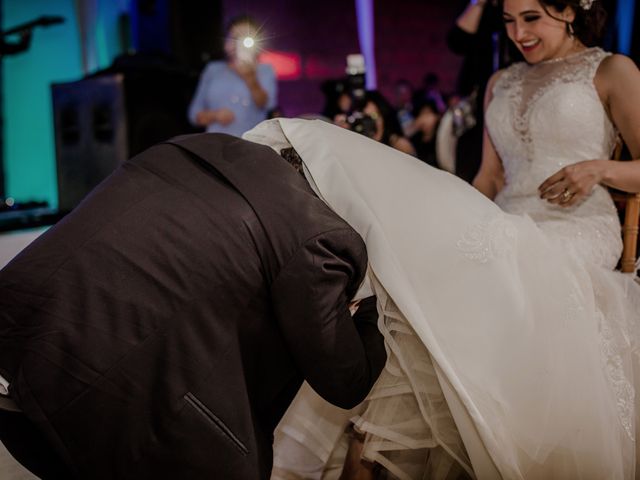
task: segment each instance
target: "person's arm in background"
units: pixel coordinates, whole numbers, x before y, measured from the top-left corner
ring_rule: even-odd
[[[206,101],[206,95],[212,81],[214,81],[215,71],[213,64],[209,64],[205,68],[200,77],[197,88],[188,110],[188,117],[191,123],[196,126],[206,127],[213,123],[219,123],[223,125],[229,125],[235,118],[233,112],[227,109],[218,109],[216,110],[208,108]]]
[[[367,262],[365,246],[358,234],[349,228],[330,231],[308,240],[282,269],[272,286],[271,290],[275,315],[293,359],[309,384],[318,394],[334,405],[347,409],[352,408],[364,400],[384,367],[387,358],[383,338],[377,328],[377,312],[374,300],[370,297],[361,301],[353,318],[349,310],[349,302],[355,293],[365,273]]]
[[[488,0],[471,0],[467,7],[457,19],[454,25],[447,35],[447,45],[452,52],[461,55],[466,55],[469,51],[474,41],[474,37],[478,30]]]

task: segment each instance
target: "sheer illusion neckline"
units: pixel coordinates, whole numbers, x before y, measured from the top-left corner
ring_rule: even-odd
[[[598,47],[585,47],[585,48],[576,52],[560,57],[541,61],[535,64],[530,64],[530,66],[534,67],[538,65],[546,65],[564,62],[565,61],[570,61],[575,59],[579,59],[583,55],[596,49]]]
[[[520,62],[509,67],[496,84],[494,91],[502,90],[506,100],[505,107],[510,113],[512,133],[521,141],[517,143],[521,147],[517,156],[531,162],[540,148],[533,145],[532,116],[542,98],[557,92],[552,102],[558,102],[561,98],[568,99],[567,95],[574,95],[575,87],[568,90],[558,90],[563,85],[579,85],[588,89],[587,96],[575,101],[566,108],[575,109],[578,104],[584,109],[586,99],[598,99],[598,105],[594,105],[591,114],[596,115],[604,108],[593,83],[593,78],[600,63],[608,54],[598,47],[589,47],[560,58],[531,65],[525,62]],[[551,107],[543,116],[549,124],[555,117],[560,118]],[[557,121],[573,123],[571,118]],[[563,125],[559,130],[564,130],[567,125]],[[611,123],[608,117],[605,123]]]

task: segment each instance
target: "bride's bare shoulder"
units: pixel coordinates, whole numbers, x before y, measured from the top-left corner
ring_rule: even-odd
[[[616,54],[609,56],[603,60],[599,66],[594,79],[594,84],[613,123],[619,130],[625,142],[630,148],[635,159],[640,151],[640,134],[636,126],[640,124],[640,72],[634,62],[628,57]]]
[[[595,75],[594,82],[601,92],[608,94],[620,89],[624,89],[627,83],[638,83],[640,80],[640,72],[632,59],[622,54],[612,54],[603,59],[598,68]]]
[[[625,55],[621,54],[612,54],[605,57],[600,64],[598,71],[598,73],[615,72],[623,72],[631,70],[638,70],[636,65],[632,59]]]

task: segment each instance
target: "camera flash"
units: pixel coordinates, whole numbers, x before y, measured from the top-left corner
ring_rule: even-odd
[[[245,37],[242,42],[244,47],[248,48],[252,48],[255,44],[255,40],[251,37]]]

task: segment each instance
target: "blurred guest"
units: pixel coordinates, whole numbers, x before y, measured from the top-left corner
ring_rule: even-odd
[[[426,100],[434,102],[437,108],[439,113],[443,113],[447,107],[444,97],[440,89],[440,80],[438,75],[433,72],[429,72],[423,77],[422,87],[417,90],[414,94],[414,103],[420,103]]]
[[[483,92],[489,79],[498,66],[494,59],[494,33],[502,29],[501,13],[496,4],[495,0],[471,0],[448,33],[447,38],[447,45],[452,52],[465,57],[458,77],[457,90],[462,95],[470,95],[475,88],[480,87]]]
[[[447,95],[446,99],[446,103],[447,109],[455,106],[462,98],[460,94],[458,93],[452,93]]]
[[[405,79],[400,79],[395,82],[394,89],[394,100],[398,118],[404,135],[410,137],[415,131],[413,125],[414,117],[412,112],[413,110],[413,103],[412,99],[413,95],[413,88],[410,82]]]
[[[411,143],[403,134],[396,112],[386,98],[378,91],[373,90],[365,92],[364,105],[361,112],[355,112],[363,114],[373,121],[373,128],[362,133],[377,141],[403,152],[415,156],[415,151]],[[338,114],[334,119],[334,123],[342,127],[354,130],[353,120],[354,116],[353,111],[351,115],[343,114]]]
[[[436,133],[440,118],[440,114],[434,101],[427,100],[416,105],[413,111],[413,116],[415,117],[414,126],[416,132],[410,139],[413,146],[419,159],[432,166],[437,167],[438,165],[436,153]]]
[[[325,103],[321,112],[322,115],[328,119],[335,121],[337,115],[345,115],[350,111],[352,103],[351,98],[347,89],[346,82],[344,79],[331,79],[323,82],[321,86],[321,90],[325,97]]]
[[[415,155],[415,151],[409,140],[403,135],[402,130],[395,111],[386,98],[379,91],[368,91],[366,94],[366,104],[362,112],[372,117],[375,121],[376,126],[375,133],[372,138],[378,141],[410,155]]]
[[[503,30],[501,12],[495,0],[471,0],[463,12],[457,19],[447,36],[447,43],[451,51],[464,57],[457,84],[457,92],[464,97],[469,97],[473,107],[470,113],[475,117],[475,121],[466,123],[474,126],[463,132],[457,132],[458,138],[456,150],[456,174],[468,182],[472,181],[480,167],[481,159],[483,127],[482,106],[487,83],[493,72],[506,62],[507,54],[500,55],[499,41],[500,37],[499,32]]]
[[[233,19],[228,26],[224,47],[227,61],[213,61],[206,66],[202,74],[194,97],[189,108],[189,119],[194,125],[205,127],[207,132],[220,132],[238,136],[250,129],[267,117],[267,112],[277,104],[277,90],[275,73],[271,65],[258,63],[259,29],[254,19],[246,14]]]

